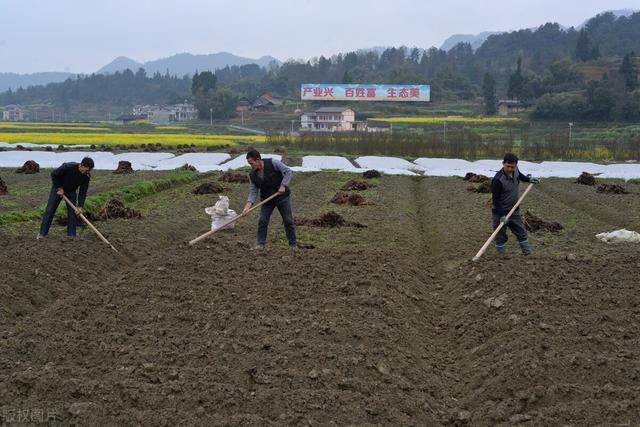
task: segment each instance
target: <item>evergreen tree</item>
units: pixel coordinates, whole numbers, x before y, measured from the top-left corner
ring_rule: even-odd
[[[497,110],[496,93],[496,87],[494,78],[492,77],[490,73],[486,72],[483,79],[482,91],[483,93],[485,114],[490,115],[495,115]]]
[[[588,34],[583,28],[579,33],[578,38],[576,45],[575,55],[577,59],[583,62],[587,61],[592,58],[593,52],[590,40]]]
[[[638,73],[633,62],[633,52],[626,54],[623,59],[619,72],[624,80],[627,91],[631,91],[635,90],[638,86]]]
[[[217,84],[217,80],[216,75],[209,71],[203,71],[205,72],[195,74],[192,79],[192,86],[191,91],[194,96],[201,95],[206,95],[210,91],[215,90]]]
[[[522,61],[522,57],[518,57],[516,71],[510,76],[508,85],[508,89],[507,94],[509,99],[519,99],[523,98],[524,92],[524,79],[522,73],[521,65]]]

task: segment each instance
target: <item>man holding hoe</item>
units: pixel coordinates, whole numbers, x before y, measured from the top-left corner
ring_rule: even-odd
[[[258,190],[262,201],[277,193],[278,196],[261,206],[255,250],[264,250],[266,242],[269,222],[273,210],[277,208],[282,218],[288,242],[292,251],[296,251],[297,245],[295,228],[292,211],[289,185],[292,175],[291,169],[281,161],[274,159],[262,159],[260,154],[256,149],[251,149],[246,156],[248,162],[252,169],[250,176],[250,187],[248,200],[242,212],[242,216],[246,216],[251,208],[256,202]]]
[[[76,216],[82,212],[90,180],[90,173],[94,166],[94,162],[89,156],[82,159],[81,163],[73,162],[64,163],[51,173],[52,185],[47,204],[42,220],[40,230],[37,238],[41,239],[47,235],[56,211],[64,195],[68,197],[72,203],[76,204],[76,191],[79,186],[79,193],[77,196],[77,206],[75,210],[69,205],[67,205],[67,235],[74,238],[76,234]]]
[[[508,239],[506,231],[507,226],[513,232],[517,239],[523,255],[527,256],[531,254],[531,248],[528,238],[527,232],[523,224],[519,206],[508,220],[506,216],[518,201],[519,195],[519,181],[535,184],[541,183],[539,178],[526,176],[517,168],[518,157],[511,153],[507,153],[504,157],[502,169],[497,173],[492,180],[491,186],[492,194],[492,223],[494,231],[500,224],[504,224],[495,239],[495,243],[497,252],[501,256],[505,255],[506,250],[505,246]]]

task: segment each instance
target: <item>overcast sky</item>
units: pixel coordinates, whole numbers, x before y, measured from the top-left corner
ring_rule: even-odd
[[[398,46],[439,47],[446,38],[455,33],[474,34],[487,30],[500,31],[536,27],[546,22],[557,22],[566,26],[576,26],[605,9],[640,8],[639,0],[514,0],[504,1],[452,0],[433,2],[421,0],[104,0],[0,0],[0,72],[28,73],[42,71],[94,72],[118,56],[124,56],[142,62],[185,52],[200,54],[224,51],[252,58],[270,54],[281,60],[326,55],[374,46]]]

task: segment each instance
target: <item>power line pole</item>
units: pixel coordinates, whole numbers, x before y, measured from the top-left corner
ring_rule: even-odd
[[[575,123],[570,122],[569,125],[569,146],[571,146],[572,142],[572,128],[574,124]]]

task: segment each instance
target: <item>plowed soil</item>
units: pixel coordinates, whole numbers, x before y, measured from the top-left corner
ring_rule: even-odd
[[[468,172],[463,179],[463,180],[468,181],[474,183],[481,183],[483,182],[490,181],[490,178],[486,176],[479,174],[471,173],[473,172]]]
[[[24,163],[22,167],[18,168],[16,171],[16,173],[30,174],[34,174],[39,172],[40,171],[40,167],[38,163],[32,160],[29,160]]]
[[[356,193],[349,193],[342,191],[338,191],[332,200],[332,203],[339,204],[346,204],[352,206],[360,206],[370,204],[370,203],[365,197],[360,194]]]
[[[363,172],[363,177],[367,179],[377,178],[381,176],[380,172],[374,169],[373,169],[371,170],[370,170]]]
[[[4,195],[8,194],[8,190],[7,186],[0,176],[0,195]]]
[[[601,184],[597,187],[596,192],[598,193],[619,194],[628,194],[628,192],[625,188],[620,185],[616,184]]]
[[[122,218],[123,219],[141,218],[141,213],[137,211],[126,206],[121,200],[115,199],[111,199],[106,203],[99,212],[97,216],[102,220]]]
[[[477,187],[471,186],[467,187],[467,191],[477,193],[491,193],[491,181],[489,180],[484,180],[486,181],[481,181],[481,182]]]
[[[119,161],[116,170],[113,171],[114,174],[126,174],[133,173],[134,171],[130,162],[128,161]]]
[[[580,176],[577,178],[575,182],[580,184],[592,186],[595,185],[596,181],[595,176],[587,172],[582,172]]]
[[[559,223],[546,221],[540,218],[528,211],[527,210],[523,216],[523,222],[527,231],[532,232],[546,231],[553,232],[557,232],[565,228]]]
[[[248,183],[249,181],[248,175],[244,173],[236,172],[232,171],[228,171],[221,175],[223,176],[219,179],[224,182],[235,183]]]
[[[341,190],[346,191],[363,191],[369,189],[369,188],[374,187],[374,185],[363,181],[353,180],[349,180],[348,182],[344,184],[341,188]]]
[[[215,194],[220,193],[225,191],[224,187],[214,182],[207,182],[199,185],[193,189],[193,194]]]
[[[550,426],[635,425],[640,417],[640,295],[637,290],[640,267],[640,248],[632,245],[607,245],[596,240],[594,234],[613,227],[640,230],[640,201],[633,197],[609,197],[606,204],[598,203],[602,196],[569,180],[549,179],[531,191],[523,206],[563,223],[564,232],[531,234],[532,257],[519,256],[515,239],[508,240],[506,259],[489,252],[477,264],[469,261],[491,232],[491,215],[482,205],[487,196],[462,192],[467,183],[457,179],[427,177],[418,182],[405,177],[383,176],[371,197],[376,205],[357,208],[337,206],[335,214],[345,221],[366,223],[369,227],[298,227],[301,251],[291,255],[277,213],[271,221],[267,250],[253,253],[257,221],[256,214],[238,221],[235,229],[190,246],[185,242],[210,228],[209,218],[202,211],[208,201],[191,193],[193,183],[170,189],[131,205],[143,213],[141,220],[100,222],[100,230],[121,251],[118,255],[85,229],[73,241],[53,233],[36,242],[37,223],[0,227],[0,412],[6,425],[14,412],[41,410],[55,417],[50,425],[339,425],[492,426],[535,425]],[[344,174],[295,174],[291,185],[294,215],[314,219],[330,205],[330,199],[348,178]],[[240,210],[246,199],[246,185],[230,190],[231,208]],[[640,185],[628,183],[629,191],[638,192]]]

